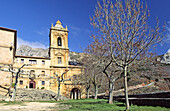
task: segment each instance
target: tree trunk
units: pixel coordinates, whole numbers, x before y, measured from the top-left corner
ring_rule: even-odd
[[[126,106],[126,110],[129,110],[129,104],[128,95],[127,82],[127,66],[125,66],[124,69],[124,90],[125,94]]]
[[[12,101],[16,100],[15,99],[16,93],[16,91],[17,86],[18,80],[19,71],[16,75],[15,83],[12,96]]]
[[[9,97],[11,97],[11,91],[13,80],[13,73],[11,72],[10,82],[9,93]]]
[[[89,92],[90,86],[89,86],[85,89],[87,90],[87,94],[86,98],[89,98]]]
[[[109,95],[108,102],[109,104],[113,104],[113,95],[114,83],[113,85],[114,82],[109,81]]]
[[[97,99],[98,90],[98,86],[96,85],[94,85],[95,89],[95,95],[94,99]]]
[[[58,77],[58,92],[57,101],[59,101],[60,97],[60,79]]]

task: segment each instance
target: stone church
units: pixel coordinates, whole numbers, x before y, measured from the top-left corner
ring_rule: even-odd
[[[58,79],[62,80],[61,79],[62,74],[65,81],[61,82],[61,94],[64,96],[74,99],[82,98],[85,94],[85,90],[82,85],[77,83],[73,81],[82,71],[82,67],[79,65],[72,64],[72,66],[69,62],[69,57],[68,36],[68,31],[67,26],[64,28],[59,20],[58,20],[54,26],[52,25],[50,29],[49,38],[50,43],[49,48],[48,57],[29,56],[21,55],[17,55],[16,53],[17,35],[17,31],[15,30],[2,27],[0,27],[0,65],[7,64],[12,66],[14,70],[16,70],[22,66],[24,64],[29,64],[28,66],[24,66],[21,70],[21,74],[19,75],[17,88],[27,88],[44,89],[53,91],[57,93],[58,89]],[[8,72],[0,71],[0,88],[4,87],[8,88],[13,86],[11,85],[14,84],[15,80],[15,74],[13,74],[13,78],[11,72]],[[5,92],[1,91],[0,94]]]

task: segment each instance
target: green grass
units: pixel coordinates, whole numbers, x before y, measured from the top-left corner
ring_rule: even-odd
[[[4,105],[24,105],[24,102],[20,102],[10,101],[9,102],[5,101],[0,101],[0,103],[4,103]]]
[[[79,100],[75,100],[59,101],[28,101],[31,102],[37,102],[54,103],[58,103],[60,104],[56,104],[56,108],[59,107],[60,111],[61,109],[65,109],[67,110],[61,110],[63,111],[124,111],[125,109],[125,105],[123,103],[119,102],[114,102],[113,104],[109,104],[108,105],[107,100],[101,99],[96,100],[92,99],[81,99]],[[128,111],[170,111],[170,108],[160,107],[144,106],[140,106],[132,105],[131,107],[130,105],[130,110]],[[24,105],[24,102],[10,102],[0,101],[0,103],[6,103],[3,105]],[[55,107],[53,108],[51,109],[55,109]]]
[[[83,99],[81,100],[72,100],[61,102],[60,104],[70,105],[71,106],[69,110],[63,110],[66,111],[90,111],[88,110],[93,111],[123,111],[125,110],[125,106],[124,104],[119,102],[114,102],[113,104],[109,104],[108,105],[107,100],[100,99],[96,100],[92,99]],[[131,106],[129,111],[170,111],[170,108],[159,107],[145,106],[138,106],[135,105]]]

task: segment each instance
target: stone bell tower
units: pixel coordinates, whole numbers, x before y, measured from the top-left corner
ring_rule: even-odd
[[[66,25],[66,28],[64,28],[59,20],[58,20],[55,25],[54,27],[52,23],[52,25],[50,31],[50,36],[49,34],[50,40],[50,50],[49,54],[50,52],[51,62],[51,68],[64,68],[68,66],[68,61],[69,57],[68,59],[69,54],[68,41],[68,30]]]

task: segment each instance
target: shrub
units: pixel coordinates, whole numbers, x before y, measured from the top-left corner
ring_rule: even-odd
[[[15,83],[12,83],[12,88],[14,88]]]
[[[41,89],[46,89],[43,87],[41,87]]]
[[[157,81],[155,85],[159,87],[160,90],[168,91],[169,90],[169,86],[168,83],[170,82],[164,81],[159,81],[158,83]]]

